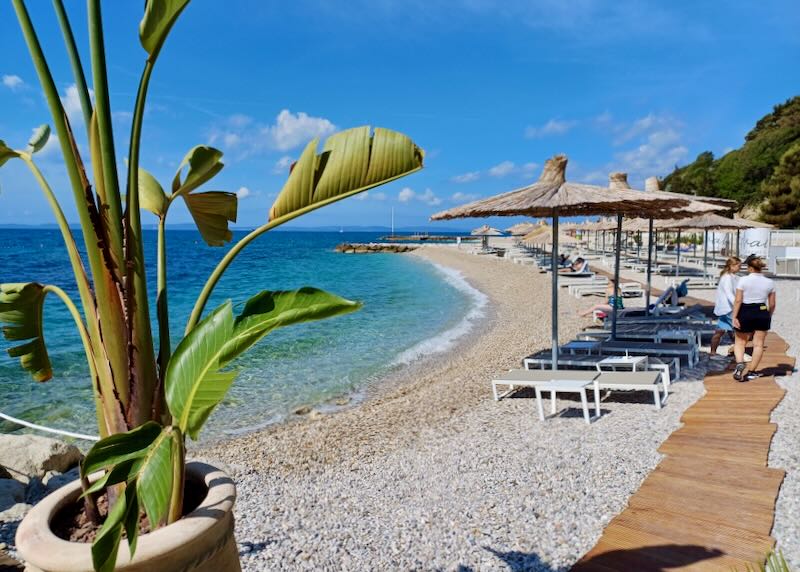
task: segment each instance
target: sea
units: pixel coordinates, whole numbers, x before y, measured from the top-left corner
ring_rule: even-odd
[[[314,286],[362,303],[364,308],[352,314],[286,328],[272,332],[233,364],[239,372],[231,391],[206,424],[202,439],[217,439],[259,429],[285,420],[302,408],[332,409],[356,403],[398,369],[447,350],[468,333],[483,314],[486,298],[467,283],[459,273],[414,256],[393,254],[343,254],[334,252],[337,243],[378,241],[380,233],[348,232],[275,231],[261,236],[242,251],[219,283],[206,311],[229,299],[240,307],[249,297],[262,290],[283,290]],[[97,432],[88,371],[82,347],[70,315],[55,296],[49,296],[44,309],[45,338],[54,371],[53,380],[37,384],[6,351],[11,344],[0,338],[0,412],[48,427],[91,434]],[[59,285],[78,302],[79,298],[58,229],[0,229],[0,282],[36,282]],[[195,230],[167,230],[168,288],[173,349],[177,344],[195,300],[206,279],[228,248],[207,247]],[[143,231],[151,298],[155,292],[156,231]],[[20,426],[0,419],[0,432],[20,431]],[[234,241],[246,234],[236,230]]]

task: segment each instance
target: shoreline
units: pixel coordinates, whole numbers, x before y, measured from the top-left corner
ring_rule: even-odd
[[[255,434],[276,430],[283,426],[314,421],[323,416],[335,415],[358,408],[375,400],[380,400],[426,370],[438,370],[454,352],[467,351],[471,344],[476,343],[480,330],[494,327],[496,317],[491,299],[456,268],[442,265],[426,256],[423,245],[418,251],[403,254],[423,259],[424,263],[430,265],[440,278],[470,298],[467,312],[451,327],[437,335],[423,339],[396,355],[386,364],[387,370],[361,384],[357,389],[334,398],[304,405],[280,419],[268,420],[263,423],[204,438],[190,445],[191,452],[198,452]],[[443,348],[426,349],[436,340],[440,340],[443,335],[447,338]],[[434,248],[448,248],[436,244]]]
[[[547,571],[571,565],[596,542],[607,522],[625,506],[629,497],[659,461],[658,445],[678,427],[681,413],[702,394],[702,383],[677,383],[666,407],[656,413],[648,396],[622,395],[603,401],[604,418],[588,427],[581,421],[575,401],[558,399],[564,414],[540,423],[530,394],[493,402],[489,380],[500,370],[520,367],[521,357],[549,345],[550,276],[502,259],[473,256],[449,247],[428,245],[418,251],[429,260],[461,271],[470,284],[488,296],[487,316],[449,352],[398,371],[395,384],[389,380],[373,398],[334,414],[321,414],[191,450],[192,455],[227,469],[237,483],[236,530],[244,570],[280,569],[453,569],[461,565],[481,569],[507,570],[508,566]],[[585,322],[575,318],[576,310],[588,303],[564,294],[559,303],[561,341],[572,338]]]

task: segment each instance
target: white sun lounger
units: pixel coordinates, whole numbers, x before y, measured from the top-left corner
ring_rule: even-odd
[[[629,391],[633,390],[646,391],[651,391],[653,394],[655,409],[660,409],[668,397],[668,390],[669,384],[667,372],[667,378],[664,377],[664,371],[663,371],[611,372],[602,372],[598,377],[594,379],[594,385],[597,390],[624,390]]]
[[[542,370],[514,369],[498,375],[492,380],[492,388],[495,402],[513,393],[517,388],[526,387],[534,387],[537,385],[560,380],[585,380],[587,383],[593,381],[600,373],[595,371],[557,370]],[[498,391],[498,386],[508,386],[507,390],[499,395]]]

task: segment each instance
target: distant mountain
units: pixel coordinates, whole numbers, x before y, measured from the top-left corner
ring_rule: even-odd
[[[662,188],[669,191],[734,199],[742,206],[756,206],[765,200],[764,186],[773,174],[782,157],[794,143],[800,141],[800,96],[796,96],[783,103],[775,106],[772,112],[761,118],[746,136],[744,144],[738,149],[731,151],[719,158],[715,158],[712,152],[706,151],[700,154],[694,162],[682,167],[678,167],[662,180]]]

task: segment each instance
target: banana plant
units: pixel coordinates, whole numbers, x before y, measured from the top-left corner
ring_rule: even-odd
[[[112,570],[123,531],[134,552],[140,513],[145,512],[153,529],[179,519],[183,496],[186,437],[196,438],[209,415],[224,398],[236,376],[235,359],[275,328],[336,316],[357,310],[361,304],[309,287],[293,291],[263,291],[251,297],[237,316],[230,300],[206,315],[206,304],[221,276],[244,248],[261,235],[304,214],[422,169],[424,152],[406,135],[384,128],[357,127],[334,134],[321,144],[317,138],[308,143],[269,211],[266,222],[233,244],[229,224],[237,220],[237,196],[233,193],[203,188],[224,168],[221,151],[201,144],[188,151],[167,189],[140,164],[141,136],[150,81],[163,45],[190,0],[147,0],[138,31],[143,52],[143,65],[132,118],[125,174],[120,175],[114,143],[100,0],[87,0],[88,30],[92,96],[63,0],[53,0],[82,111],[91,167],[88,171],[24,0],[12,2],[51,115],[79,219],[84,257],[56,196],[36,162],[36,154],[46,145],[52,131],[47,124],[37,128],[25,147],[15,148],[0,140],[0,166],[17,159],[27,166],[46,198],[60,230],[77,288],[77,301],[58,286],[27,282],[0,284],[0,317],[4,337],[14,345],[7,350],[36,381],[47,382],[53,375],[44,334],[44,299],[52,293],[69,309],[84,348],[94,397],[100,441],[89,451],[81,467],[88,515],[95,515],[94,496],[106,489],[112,504],[92,547],[97,570]],[[184,201],[204,241],[211,247],[230,247],[204,284],[176,348],[170,347],[166,221],[173,201]],[[157,335],[152,331],[142,238],[141,210],[151,211],[158,219],[155,307]]]

